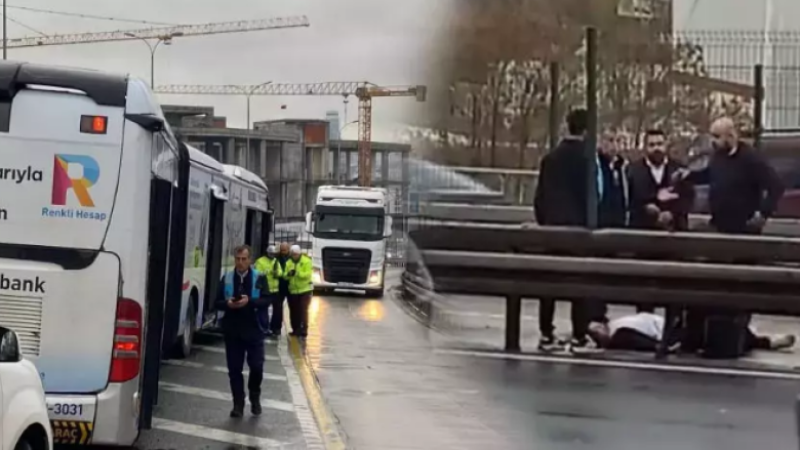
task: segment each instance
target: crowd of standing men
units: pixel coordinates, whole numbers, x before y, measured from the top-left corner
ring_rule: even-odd
[[[282,327],[284,301],[289,302],[291,335],[304,339],[308,332],[308,311],[313,291],[311,258],[303,253],[299,246],[282,243],[278,249],[273,245],[268,246],[265,254],[253,263],[250,246],[242,245],[234,250],[235,268],[223,275],[216,300],[216,309],[224,313],[221,323],[224,337],[228,372],[233,400],[233,408],[230,413],[231,418],[243,417],[246,398],[243,371],[245,360],[249,369],[247,388],[252,414],[258,417],[262,412],[261,399],[265,345],[265,341],[280,336]]]
[[[776,209],[785,189],[777,174],[757,150],[741,140],[734,123],[730,118],[716,119],[710,129],[713,149],[705,164],[690,168],[669,155],[669,138],[663,130],[653,129],[645,132],[643,156],[631,162],[619,154],[613,132],[601,136],[596,155],[596,177],[587,161],[585,140],[589,116],[585,109],[570,111],[567,118],[568,133],[557,146],[542,159],[534,206],[535,217],[538,224],[557,226],[588,226],[590,205],[597,204],[597,228],[631,228],[649,230],[684,231],[689,229],[689,215],[695,204],[695,185],[707,185],[709,189],[710,226],[719,233],[758,234]],[[681,350],[736,358],[744,346],[734,345],[748,334],[749,314],[737,311],[709,310],[688,307],[677,314]],[[573,300],[571,309],[572,339],[568,342],[557,339],[554,330],[555,299],[541,299],[539,313],[540,349],[546,351],[567,347],[575,351],[592,348],[597,343],[590,340],[589,325],[593,322],[607,322],[605,304]],[[596,182],[597,202],[589,198],[590,182]],[[650,313],[655,309],[641,304],[637,312]]]

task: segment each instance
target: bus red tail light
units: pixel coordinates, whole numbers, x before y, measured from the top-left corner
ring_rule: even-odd
[[[143,313],[142,308],[136,301],[125,298],[119,298],[117,304],[116,318],[113,347],[112,361],[109,382],[126,382],[136,377],[140,371]]]

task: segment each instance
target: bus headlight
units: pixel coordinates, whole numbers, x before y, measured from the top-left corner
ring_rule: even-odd
[[[380,270],[374,270],[376,271],[371,271],[369,276],[368,283],[368,284],[373,286],[380,285],[382,282],[382,271]]]
[[[320,269],[313,269],[312,276],[312,283],[316,284],[320,284],[322,281],[322,273]]]

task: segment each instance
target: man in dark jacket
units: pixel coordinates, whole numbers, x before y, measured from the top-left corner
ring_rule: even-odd
[[[235,269],[225,274],[222,278],[215,303],[216,309],[224,312],[222,323],[230,385],[234,404],[230,416],[236,418],[242,417],[245,403],[245,394],[243,374],[243,367],[246,359],[249,368],[248,387],[252,415],[262,414],[261,397],[261,386],[263,378],[264,350],[265,351],[263,338],[265,333],[261,328],[258,317],[259,309],[269,306],[270,298],[264,277],[251,267],[251,249],[247,246],[239,246],[234,250],[235,260]]]
[[[628,171],[628,181],[630,200],[630,227],[638,229],[682,231],[688,230],[688,215],[694,204],[694,190],[690,183],[674,183],[673,176],[684,167],[680,162],[673,159],[668,155],[666,134],[660,130],[648,130],[645,136],[645,157],[631,164]]]
[[[722,118],[715,121],[711,127],[713,150],[705,166],[676,174],[676,179],[709,186],[710,225],[719,232],[729,234],[760,234],[767,220],[773,215],[784,192],[784,187],[776,172],[758,151],[740,140],[734,122],[729,118]],[[709,357],[737,357],[741,355],[746,328],[749,324],[750,318],[747,312],[733,311],[717,308],[710,309],[692,308],[687,311],[687,333],[681,348],[686,351],[702,350]]]
[[[603,195],[599,198],[598,209],[598,228],[623,228],[627,226],[628,212],[628,181],[626,176],[628,164],[627,160],[619,154],[616,133],[608,132],[603,135],[598,151],[598,170],[602,171],[603,186],[602,191]]]
[[[589,170],[584,139],[588,123],[588,112],[584,109],[578,109],[570,112],[567,117],[568,135],[542,159],[534,202],[534,212],[537,222],[542,225],[587,227],[587,198]],[[555,338],[554,331],[555,299],[540,299],[539,318],[540,337],[539,348],[544,351],[552,351],[564,345]],[[589,322],[588,312],[583,301],[572,301],[571,315],[573,339],[570,344],[571,349],[580,351],[588,346],[587,334]],[[598,171],[598,191],[602,191],[602,171]]]

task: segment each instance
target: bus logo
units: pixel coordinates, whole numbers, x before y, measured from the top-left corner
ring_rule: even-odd
[[[88,189],[98,182],[100,172],[98,163],[94,158],[84,155],[77,155],[57,154],[54,158],[54,168],[51,205],[64,206],[67,204],[67,192],[71,189],[77,198],[81,207],[95,207],[94,203]],[[70,164],[78,164],[83,168],[81,178],[71,178],[68,170]]]

